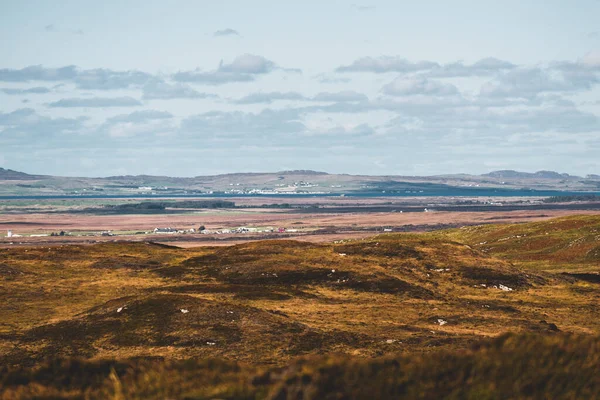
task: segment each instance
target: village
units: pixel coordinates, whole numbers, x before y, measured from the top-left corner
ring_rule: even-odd
[[[305,190],[311,188],[318,187],[320,184],[303,181],[299,181],[292,184],[276,184],[274,189],[268,189],[264,188],[260,189],[238,189],[236,188],[227,190],[223,193],[228,194],[257,195],[269,195],[292,194],[317,195],[330,194],[330,191],[323,191]],[[241,185],[241,183],[231,183],[228,185],[237,187]],[[330,187],[342,187],[340,186],[332,186]]]
[[[276,228],[272,227],[263,227],[265,228],[243,226],[235,228],[230,228],[208,229],[202,225],[197,228],[182,229],[171,227],[158,227],[150,231],[138,231],[134,232],[124,231],[125,232],[107,230],[96,232],[69,232],[62,230],[59,232],[29,234],[25,233],[18,234],[11,230],[7,230],[6,238],[20,238],[25,237],[36,238],[43,237],[86,236],[101,236],[105,237],[109,236],[132,235],[174,235],[195,234],[210,235],[233,234],[264,233],[298,233],[299,229],[293,229],[280,227]]]
[[[298,232],[298,229],[279,228],[267,227],[263,228],[253,227],[248,227],[244,226],[230,229],[226,228],[214,229],[208,229],[201,225],[197,230],[193,228],[185,230],[168,227],[166,228],[155,228],[152,233],[157,234],[192,234],[197,233],[206,235],[213,234],[234,234],[257,233],[275,233],[273,232],[282,233],[294,233]]]

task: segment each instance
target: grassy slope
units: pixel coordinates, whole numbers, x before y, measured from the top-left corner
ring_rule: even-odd
[[[129,366],[131,357],[160,357],[169,360],[214,357],[247,363],[241,373],[236,363],[221,362],[224,368],[233,368],[234,390],[249,390],[250,395],[267,395],[258,387],[247,388],[248,376],[265,370],[259,365],[290,365],[297,369],[296,356],[341,353],[350,356],[374,357],[399,353],[406,364],[424,363],[435,370],[437,348],[449,352],[439,358],[459,366],[469,357],[460,352],[485,338],[508,332],[520,334],[600,334],[600,287],[595,283],[552,272],[557,271],[598,271],[598,261],[593,257],[600,217],[573,217],[532,224],[487,226],[418,235],[385,235],[369,239],[329,245],[319,245],[290,241],[265,241],[220,248],[178,249],[148,244],[116,243],[88,246],[0,249],[0,363],[33,374],[31,367],[50,357],[75,357],[94,360],[117,359]],[[308,362],[307,368],[316,368],[315,379],[321,372],[320,363],[337,365],[336,375],[363,377],[362,369],[387,370],[375,362],[332,357]],[[568,340],[525,336],[524,359],[530,358],[539,345],[548,350],[548,360],[585,367],[589,361],[582,358],[563,359],[551,352],[568,345]],[[163,376],[162,369],[186,370],[179,361],[148,365],[148,373]],[[128,382],[124,390],[142,390],[136,379],[146,379],[124,369],[115,374]],[[592,350],[588,357],[598,358],[597,339],[576,336],[573,343]],[[489,361],[473,379],[493,378],[503,370]],[[191,374],[205,374],[205,361],[190,361]],[[19,390],[51,390],[35,379]],[[560,365],[548,368],[547,374],[567,374],[571,371]],[[505,352],[494,350],[501,363],[517,362]],[[272,372],[267,380],[268,392],[281,385]],[[218,377],[208,374],[209,387],[219,392]],[[105,373],[95,390],[106,388],[110,379]],[[410,390],[434,393],[425,383]],[[330,382],[325,378],[325,383],[314,383],[314,391]],[[351,378],[345,378],[333,386],[347,385]],[[538,393],[539,387],[518,389]],[[512,291],[499,290],[500,285],[511,287]],[[423,378],[438,381],[433,374]],[[584,390],[572,384],[569,390]],[[5,381],[5,389],[16,390]],[[161,386],[155,390],[176,390]],[[511,338],[513,348],[519,340]]]
[[[251,366],[229,361],[211,359],[179,361],[141,359],[118,361],[55,360],[30,368],[0,366],[0,387],[4,387],[3,398],[33,398],[156,399],[173,398],[198,399],[397,399],[512,399],[516,398],[591,399],[600,397],[600,377],[597,370],[600,360],[600,338],[560,335],[549,336],[531,335],[504,335],[492,341],[486,341],[470,349],[460,352],[443,350],[425,354],[396,355],[373,359],[364,359],[335,355],[300,358],[280,368]]]
[[[598,272],[600,263],[600,216],[574,216],[540,222],[524,224],[490,225],[469,227],[447,232],[447,236],[460,242],[467,243],[479,251],[508,260],[521,266],[537,270],[545,270],[555,272],[565,271],[574,272]]]

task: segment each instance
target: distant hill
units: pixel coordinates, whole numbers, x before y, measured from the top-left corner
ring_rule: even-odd
[[[481,176],[488,177],[506,179],[529,179],[533,178],[546,179],[564,179],[568,178],[581,179],[580,177],[571,175],[564,173],[560,173],[553,171],[543,171],[545,170],[534,172],[536,173],[521,172],[513,170],[498,170],[486,174],[482,174]]]
[[[589,175],[585,178],[552,171],[522,172],[514,170],[500,170],[481,175],[459,174],[424,176],[331,174],[326,172],[310,170],[292,170],[273,172],[246,172],[188,177],[180,177],[141,175],[127,175],[92,178],[88,177],[69,177],[34,175],[8,169],[0,168],[0,196],[17,195],[87,195],[100,192],[104,195],[166,194],[189,195],[220,193],[238,194],[259,193],[369,193],[421,193],[434,190],[448,190],[455,188],[521,189],[600,192],[600,175]]]
[[[497,178],[515,179],[516,178],[526,178],[532,175],[533,174],[528,173],[520,172],[513,170],[501,170],[497,171],[494,171],[486,174],[482,174],[481,176]]]
[[[288,171],[283,171],[277,172],[277,174],[284,175],[330,175],[326,172],[310,170],[286,170]]]
[[[556,179],[575,178],[579,178],[581,177],[574,176],[564,173],[559,173],[552,171],[539,171],[534,173],[534,175],[540,178],[549,179]]]
[[[0,167],[0,180],[35,180],[40,178],[42,176],[36,175],[32,175],[25,173],[9,169],[5,169]]]

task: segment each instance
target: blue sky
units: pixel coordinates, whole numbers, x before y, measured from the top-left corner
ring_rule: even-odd
[[[600,34],[596,16],[600,15],[600,1],[504,1],[405,2],[391,1],[354,2],[200,1],[0,1],[0,166],[28,172],[75,176],[101,176],[121,174],[156,174],[187,176],[233,172],[311,169],[342,173],[424,175],[450,173],[482,173],[498,169],[539,170],[548,169],[582,175],[600,173]]]

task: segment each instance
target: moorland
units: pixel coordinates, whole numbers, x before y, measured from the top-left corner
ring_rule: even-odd
[[[286,239],[253,241],[230,246],[181,248],[148,241],[114,241],[89,245],[62,243],[7,246],[0,249],[0,398],[270,398],[274,399],[361,398],[448,398],[593,398],[600,396],[600,319],[600,215],[574,215],[531,222],[475,225],[417,233],[388,233],[332,242],[313,243]]]

